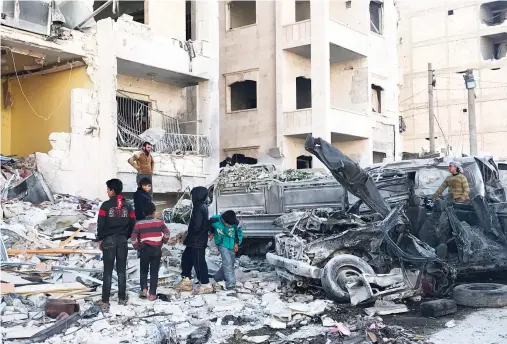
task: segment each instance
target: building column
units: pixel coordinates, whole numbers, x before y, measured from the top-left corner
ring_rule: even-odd
[[[310,1],[311,11],[311,77],[312,99],[312,136],[319,137],[331,143],[331,132],[328,124],[331,104],[330,75],[330,52],[328,32],[329,18],[329,1]],[[313,168],[321,168],[324,166],[314,157],[313,162]]]
[[[200,121],[197,123],[198,135],[205,135],[209,137],[211,148],[211,156],[204,160],[204,172],[208,174],[206,179],[206,183],[212,183],[218,175],[220,159],[219,135],[220,131],[219,122],[219,113],[220,115],[218,86],[219,84],[219,30],[218,11],[219,1],[196,1],[197,39],[206,39],[209,43],[209,62],[208,80],[199,83],[197,94],[197,119]]]

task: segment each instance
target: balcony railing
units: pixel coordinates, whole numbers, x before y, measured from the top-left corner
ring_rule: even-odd
[[[160,128],[166,130],[163,138],[153,146],[153,151],[161,153],[171,153],[194,154],[207,156],[211,155],[211,146],[209,137],[201,135],[181,134],[178,120],[150,107],[149,103],[133,99],[129,97],[124,92],[118,92],[120,96],[117,97],[117,146],[125,148],[140,148],[144,140],[139,136],[149,128]]]

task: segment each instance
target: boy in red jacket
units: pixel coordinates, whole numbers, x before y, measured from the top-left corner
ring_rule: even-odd
[[[156,292],[158,281],[158,275],[161,259],[161,252],[162,244],[169,242],[170,234],[163,221],[153,218],[156,209],[155,205],[151,202],[146,205],[144,212],[146,218],[136,223],[132,233],[131,238],[134,248],[138,249],[140,253],[140,280],[141,290],[140,298],[144,298],[148,297],[148,271],[150,271],[149,301],[156,301]]]

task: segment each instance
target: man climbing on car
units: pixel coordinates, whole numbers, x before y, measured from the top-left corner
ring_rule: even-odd
[[[470,202],[469,196],[470,188],[467,179],[464,175],[460,164],[454,161],[451,161],[448,168],[451,175],[446,178],[442,184],[437,190],[432,197],[432,200],[435,201],[442,193],[449,186],[449,192],[453,202]]]

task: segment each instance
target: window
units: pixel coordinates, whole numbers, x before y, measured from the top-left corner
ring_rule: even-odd
[[[117,143],[118,147],[139,147],[141,143],[138,137],[138,135],[150,128],[149,107],[150,103],[126,97],[116,96],[117,104],[117,127],[118,125]]]
[[[381,152],[373,151],[373,163],[382,163],[387,156],[387,154],[383,152]]]
[[[371,87],[372,92],[371,96],[372,104],[372,111],[376,113],[382,113],[382,96],[383,90],[380,86],[372,84]]]
[[[114,6],[110,5],[94,17],[96,21],[106,18],[111,18],[115,20],[125,13],[133,17],[133,21],[145,24],[144,1],[121,1],[121,3],[118,7],[118,9],[115,14],[112,11],[113,7]],[[97,10],[98,8],[106,3],[106,1],[93,1],[93,11]]]
[[[489,26],[493,26],[501,24],[505,21],[507,14],[507,1],[496,1],[492,2],[481,4],[480,11],[481,21],[485,24]]]
[[[229,29],[234,29],[247,26],[256,24],[256,1],[232,1],[228,3],[229,23]]]
[[[243,154],[233,154],[232,157],[228,157],[221,162],[219,163],[220,168],[228,166],[233,166],[236,164],[244,164],[253,165],[257,164],[258,159],[251,157],[246,156]]]
[[[369,5],[370,19],[370,27],[371,31],[380,34],[384,33],[383,32],[383,25],[382,21],[383,13],[383,6],[381,1],[377,0],[372,0]]]
[[[257,108],[257,82],[250,80],[236,82],[230,85],[231,111],[238,111]]]
[[[499,60],[507,57],[507,33],[500,33],[496,34],[480,37],[481,48],[481,52],[484,60]]]
[[[307,109],[312,107],[311,81],[312,80],[302,77],[296,77],[296,109]]]
[[[299,0],[295,2],[295,18],[296,22],[307,20],[311,19],[310,14],[310,1],[299,1]]]
[[[346,9],[350,9],[351,7],[352,2],[349,0],[350,1],[346,1]]]
[[[302,155],[297,157],[297,169],[311,169],[312,167],[312,156],[306,156]]]
[[[195,1],[187,0],[186,1],[185,15],[186,29],[186,41],[191,40],[195,41],[195,24],[194,20],[195,8]]]
[[[448,15],[454,15],[454,11],[453,10],[449,10],[448,13]]]

